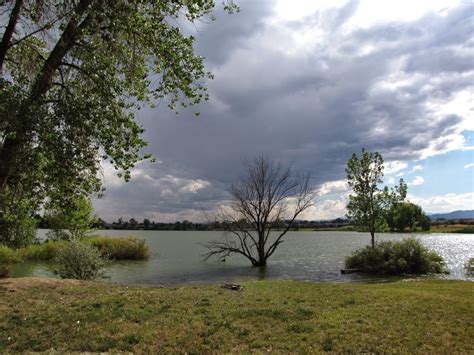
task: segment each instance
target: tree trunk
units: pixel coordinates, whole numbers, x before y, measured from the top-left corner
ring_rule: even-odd
[[[91,19],[90,13],[79,25],[78,20],[86,11],[93,0],[82,0],[78,5],[76,9],[75,14],[69,21],[60,38],[54,47],[36,79],[31,91],[29,101],[31,106],[38,102],[50,89],[53,76],[60,65],[62,60],[75,44],[75,42],[82,29]],[[3,192],[6,186],[20,148],[24,144],[23,140],[31,128],[28,127],[30,119],[27,115],[23,115],[20,110],[18,117],[14,118],[20,122],[19,128],[15,132],[15,138],[6,137],[4,141],[3,145],[0,149],[0,194]],[[25,101],[22,105],[29,105]],[[16,2],[21,4],[21,1]]]
[[[375,248],[375,231],[373,230],[370,231],[371,237],[371,244],[372,248]]]
[[[258,248],[258,264],[255,266],[265,266],[266,264],[265,246],[265,242],[264,231],[263,231],[259,233]]]
[[[255,262],[253,262],[253,266],[258,267],[265,267],[266,265],[266,259],[264,256],[262,260],[260,257],[260,254],[259,256],[259,260]]]
[[[10,138],[6,138],[3,145],[0,150],[0,195],[4,190],[8,181],[8,177],[10,176],[14,161],[15,161],[16,153],[18,150],[18,144],[16,140]]]
[[[3,74],[3,64],[5,60],[6,54],[10,44],[10,42],[14,32],[16,24],[18,20],[21,8],[23,4],[23,0],[16,0],[14,7],[10,15],[8,24],[5,30],[2,40],[0,44],[0,74]]]

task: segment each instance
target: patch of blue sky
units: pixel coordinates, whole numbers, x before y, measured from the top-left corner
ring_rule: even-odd
[[[421,197],[426,197],[451,193],[458,194],[474,192],[474,149],[469,149],[452,151],[444,154],[434,156],[418,161],[409,164],[407,168],[389,176],[395,178],[396,183],[401,176],[409,185],[409,193]],[[474,134],[471,133],[466,139],[474,143]]]

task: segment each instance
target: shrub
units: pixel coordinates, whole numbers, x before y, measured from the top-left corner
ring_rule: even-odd
[[[98,249],[89,244],[73,241],[68,243],[66,247],[60,250],[58,255],[54,260],[61,266],[54,272],[62,278],[70,278],[84,280],[92,280],[100,277],[104,277],[103,268],[105,267],[106,263]]]
[[[445,263],[442,257],[435,253],[425,248],[418,239],[413,238],[410,238],[399,241],[387,241],[376,244],[374,248],[369,246],[355,251],[352,255],[346,258],[346,267],[360,269],[365,272],[371,273],[394,274],[418,274],[441,273],[446,273]]]
[[[68,244],[68,242],[62,241],[48,241],[41,244],[34,244],[18,249],[17,253],[21,260],[26,261],[50,261],[57,257],[62,249],[64,249]]]
[[[470,258],[465,264],[465,268],[468,275],[470,276],[474,276],[474,258]]]
[[[12,264],[18,261],[18,258],[14,250],[11,249],[6,246],[4,246],[0,245],[0,278],[8,277],[10,274],[10,270],[11,264]]]
[[[130,236],[122,238],[116,238],[96,236],[85,239],[85,242],[97,248],[101,253],[105,257],[116,260],[143,260],[149,258],[149,249],[144,240],[133,236]]]

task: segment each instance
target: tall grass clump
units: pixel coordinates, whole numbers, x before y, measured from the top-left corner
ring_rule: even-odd
[[[18,262],[18,257],[15,251],[15,250],[12,249],[6,246],[0,245],[0,278],[4,278],[10,276],[10,272],[11,264]]]
[[[85,280],[93,280],[105,276],[103,269],[106,265],[106,261],[102,256],[100,251],[91,245],[86,243],[75,241],[70,241],[64,249],[61,249],[54,261],[60,266],[54,271],[62,278]]]
[[[61,251],[69,244],[65,241],[48,241],[40,244],[34,244],[18,249],[17,253],[19,257],[22,261],[51,261],[58,256]]]
[[[356,250],[352,255],[346,258],[346,268],[360,269],[364,272],[382,274],[390,274],[394,275],[401,274],[418,274],[447,273],[444,260],[440,255],[424,247],[418,239],[414,238],[408,238],[400,241],[388,241],[377,243],[374,247],[368,246],[364,248]]]
[[[97,248],[101,252],[102,256],[115,260],[146,260],[149,256],[149,249],[145,241],[134,236],[130,236],[121,238],[115,238],[99,236],[95,236],[86,239],[85,242]]]

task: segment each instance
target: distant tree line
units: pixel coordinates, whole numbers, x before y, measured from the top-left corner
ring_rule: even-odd
[[[468,225],[474,225],[474,219],[465,218],[459,219],[450,219],[442,218],[438,218],[430,223],[432,226],[451,225],[459,224]]]
[[[161,222],[156,222],[146,218],[140,222],[133,218],[127,219],[121,218],[112,222],[108,222],[98,217],[92,225],[93,229],[108,230],[168,230],[191,231],[224,231],[229,229],[231,222],[220,221],[206,222],[193,222],[186,220],[167,223]],[[349,225],[348,219],[338,218],[332,220],[318,221],[298,220],[293,222],[290,230],[309,229],[317,230],[320,229],[329,229],[343,227]],[[47,217],[36,215],[38,223],[38,228],[45,229],[51,229],[52,225]],[[282,220],[279,227],[282,229],[287,225],[289,221]]]
[[[166,223],[153,221],[146,218],[140,222],[133,218],[127,220],[122,218],[112,222],[108,222],[103,219],[99,218],[92,224],[93,229],[106,230],[167,230],[190,231],[223,231],[227,230],[229,226],[229,222],[192,222],[186,220]],[[345,218],[338,218],[330,220],[295,220],[290,228],[295,231],[302,229],[315,230],[321,230],[347,228],[349,231],[351,226],[353,230],[364,231],[361,227],[354,227],[349,219]],[[461,224],[474,225],[474,219],[455,219],[451,220],[443,219],[439,219],[430,222],[432,226]],[[52,226],[48,218],[40,215],[36,215],[37,224],[39,229],[51,229]],[[281,221],[281,229],[289,221]],[[390,231],[395,232],[397,228],[390,228]]]

